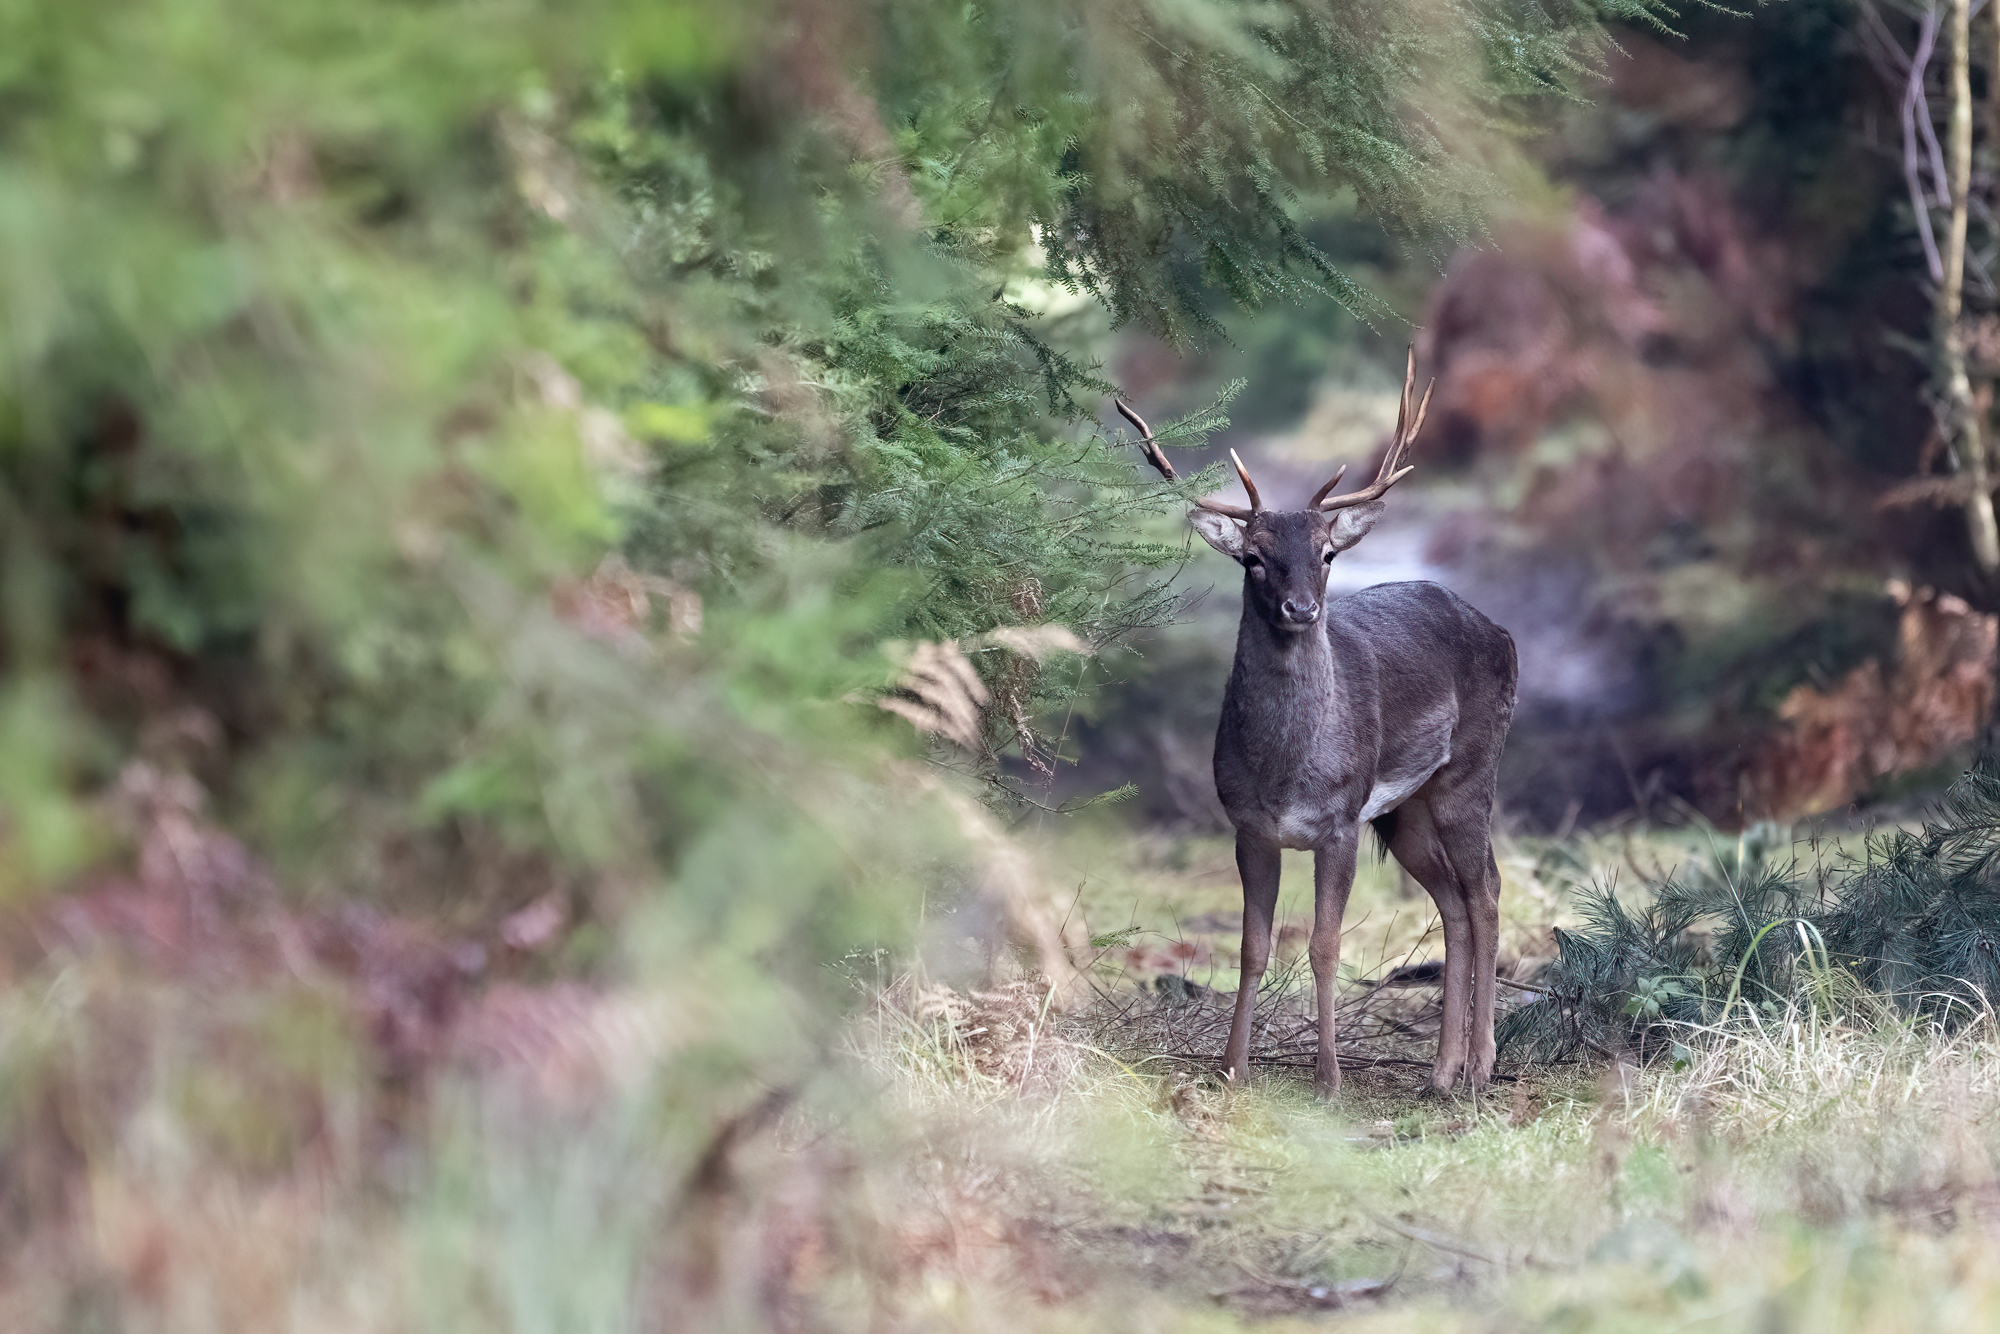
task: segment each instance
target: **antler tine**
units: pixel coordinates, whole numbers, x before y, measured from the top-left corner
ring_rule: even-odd
[[[1420,432],[1426,419],[1428,406],[1435,383],[1434,378],[1428,382],[1422,399],[1418,406],[1415,423],[1410,427],[1405,442],[1412,442]]]
[[[1348,466],[1344,462],[1336,472],[1313,496],[1308,505],[1308,510],[1317,509],[1326,498],[1343,479]]]
[[[1195,502],[1197,508],[1223,515],[1236,520],[1246,522],[1253,518],[1257,511],[1204,497]]]
[[[1140,446],[1148,461],[1169,481],[1178,481],[1177,475],[1171,464],[1154,441],[1151,429],[1144,419],[1120,398],[1114,398],[1114,404],[1117,411],[1141,433]]]
[[[1229,452],[1231,460],[1251,503],[1250,509],[1254,513],[1263,509],[1259,493],[1244,464],[1235,450],[1231,448]]]
[[[1327,498],[1325,494],[1334,483],[1329,483],[1315,498],[1312,507],[1325,513],[1374,501],[1414,469],[1403,462],[1411,445],[1423,426],[1435,381],[1429,381],[1412,420],[1411,407],[1414,396],[1414,346],[1406,352],[1406,374],[1400,400],[1398,422],[1390,447],[1374,481],[1366,487],[1345,495]]]
[[[1114,407],[1141,435],[1140,445],[1148,461],[1169,481],[1179,480],[1171,464],[1155,442],[1151,429],[1144,419],[1120,398],[1114,398]],[[1241,462],[1231,450],[1231,457],[1252,501],[1252,508],[1248,509],[1205,497],[1195,500],[1196,507],[1246,522],[1261,507],[1255,488]]]
[[[1395,431],[1395,440],[1399,442],[1405,438],[1405,429],[1409,418],[1414,382],[1414,349],[1413,344],[1406,347],[1406,374],[1399,398],[1399,411]]]
[[[1195,503],[1198,508],[1234,519],[1246,522],[1253,518],[1258,511],[1205,497],[1198,499]]]

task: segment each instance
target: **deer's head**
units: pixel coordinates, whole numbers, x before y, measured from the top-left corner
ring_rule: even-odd
[[[1314,494],[1306,509],[1294,513],[1264,510],[1256,486],[1233,448],[1229,453],[1251,504],[1246,508],[1202,497],[1189,517],[1194,529],[1213,547],[1245,568],[1246,600],[1276,629],[1297,633],[1316,625],[1320,619],[1328,567],[1338,554],[1359,542],[1373,527],[1386,507],[1381,497],[1413,469],[1402,461],[1424,421],[1430,395],[1429,386],[1413,414],[1414,360],[1409,356],[1395,435],[1375,480],[1360,490],[1337,496],[1331,494],[1344,475],[1344,466]],[[1115,406],[1140,432],[1148,459],[1170,481],[1177,477],[1142,418],[1120,400]]]
[[[1385,508],[1384,502],[1376,501],[1330,513],[1313,510],[1294,512],[1257,511],[1242,520],[1201,508],[1189,515],[1194,529],[1212,546],[1244,567],[1246,597],[1272,627],[1299,633],[1318,623],[1329,567],[1336,555],[1365,537]]]

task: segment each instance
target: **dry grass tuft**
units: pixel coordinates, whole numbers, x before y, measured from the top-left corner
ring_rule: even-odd
[[[875,1066],[903,1077],[917,1070],[930,1071],[940,1091],[965,1083],[1045,1096],[1067,1087],[1085,1050],[1076,1040],[1075,1024],[1062,1023],[1054,1003],[1057,989],[1037,978],[1017,978],[989,989],[962,991],[923,982],[912,975],[894,981],[878,998],[870,1021],[871,1043],[857,1049]]]

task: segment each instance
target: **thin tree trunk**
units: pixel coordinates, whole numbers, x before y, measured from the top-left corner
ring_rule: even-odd
[[[1946,402],[1946,427],[1971,488],[1965,503],[1974,558],[1985,573],[2000,571],[2000,525],[1996,520],[1986,446],[1967,371],[1961,317],[1971,169],[1972,109],[1969,74],[1970,38],[1970,0],[1951,0],[1948,21],[1950,44],[1950,118],[1947,157],[1950,220],[1936,309],[1937,332]]]
[[[1989,5],[1991,46],[1988,79],[1988,134],[1989,152],[2000,164],[2000,9]],[[2000,770],[2000,687],[1993,692],[1993,703],[1976,742],[1975,763]],[[1969,510],[1969,522],[1975,518]]]

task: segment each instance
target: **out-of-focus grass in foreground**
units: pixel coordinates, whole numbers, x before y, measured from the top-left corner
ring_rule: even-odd
[[[1991,1230],[2000,1211],[2000,1035],[1989,1021],[1947,1037],[1894,1019],[1836,1025],[1802,1012],[1709,1042],[1678,1065],[1518,1067],[1479,1099],[1423,1096],[1421,1069],[1355,1067],[1338,1106],[1315,1105],[1304,1077],[1277,1070],[1228,1089],[1207,1064],[1170,1060],[1132,1040],[1132,993],[1101,969],[1107,999],[1063,1015],[1034,976],[951,987],[927,974],[878,976],[864,958],[848,970],[870,999],[812,1082],[778,1089],[724,1121],[687,1127],[651,1073],[719,1017],[669,986],[495,985],[425,1028],[421,987],[387,972],[344,981],[311,920],[225,916],[289,964],[212,953],[202,976],[79,948],[11,979],[0,996],[0,1149],[6,1171],[0,1322],[10,1329],[114,1330],[1208,1329],[1333,1317],[1359,1328],[1988,1328],[2000,1304]],[[1612,840],[1565,852],[1506,847],[1517,941],[1531,942],[1564,912],[1564,879],[1675,853],[1662,841]],[[1140,925],[1159,926],[1178,896],[1205,903],[1215,848],[1201,843],[1095,865],[1105,893],[1152,885]],[[1365,881],[1351,947],[1399,962],[1392,873]],[[425,1064],[398,1074],[382,1029],[397,1026]],[[690,1133],[703,1140],[692,1168],[659,1146]]]

